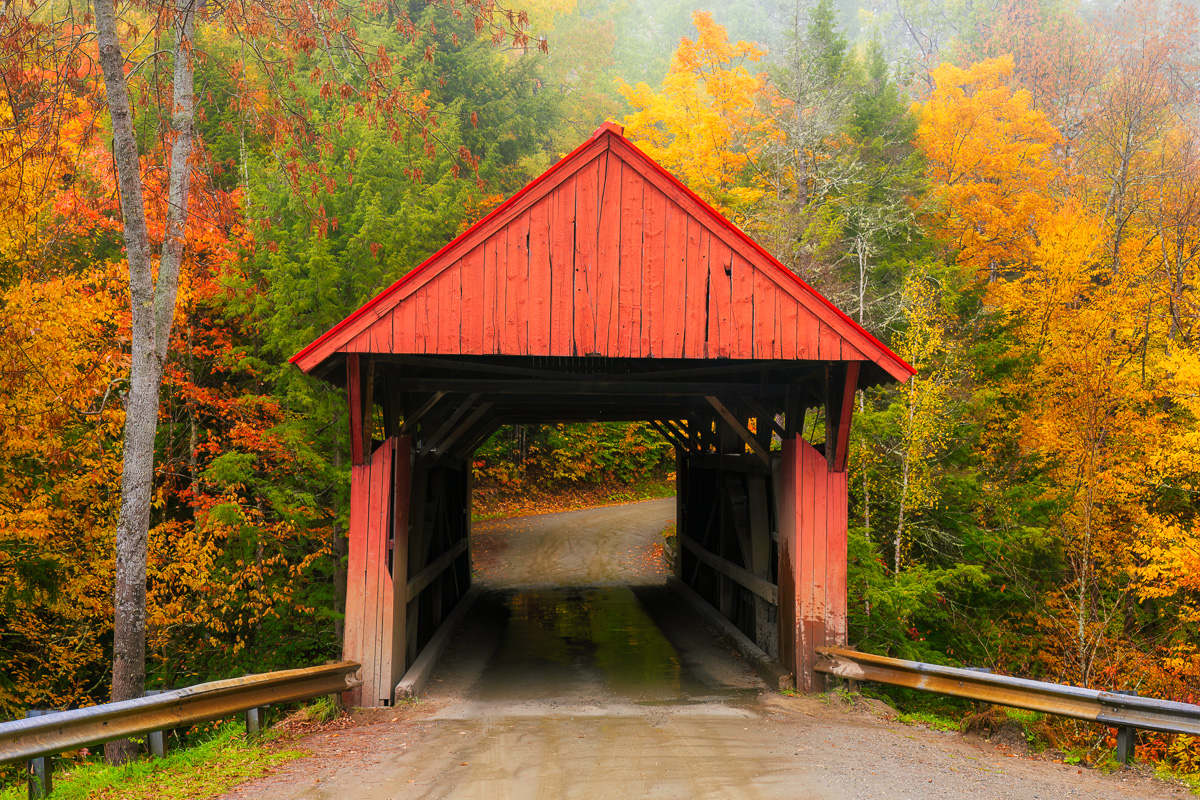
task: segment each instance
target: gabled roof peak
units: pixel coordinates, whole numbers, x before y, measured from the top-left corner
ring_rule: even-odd
[[[439,354],[661,358],[727,358],[869,362],[859,385],[908,379],[910,367],[625,138],[620,124],[606,121],[587,140],[479,222],[290,359],[308,373],[339,353],[434,353]]]

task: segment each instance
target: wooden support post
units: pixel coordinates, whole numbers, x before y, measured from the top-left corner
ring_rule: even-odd
[[[766,476],[756,475],[746,475],[747,495],[750,523],[750,571],[759,578],[769,583],[771,568],[770,559],[771,541],[768,518],[768,487]],[[756,596],[754,600],[755,609],[755,643],[765,652],[776,657],[778,653],[778,631],[777,620],[772,617],[772,605],[764,598]]]
[[[426,527],[426,512],[429,476],[429,466],[422,462],[415,462],[413,470],[409,518],[409,552],[408,561],[410,573],[419,570],[424,564],[426,550],[425,541],[428,535]],[[405,630],[405,639],[406,664],[412,664],[417,655],[418,626],[420,603],[419,597],[408,603],[408,611]]]
[[[361,429],[362,433],[362,453],[363,463],[369,461],[373,450],[374,436],[374,400],[375,362],[374,358],[368,358],[363,380],[362,393]]]
[[[832,376],[828,390],[826,408],[826,456],[831,469],[836,472],[845,472],[847,460],[849,437],[860,366],[859,362],[851,361],[844,364],[844,373],[840,381],[835,381]]]
[[[795,675],[797,688],[807,692],[824,691],[824,677],[815,671],[815,646],[842,646],[846,643],[847,473],[831,471],[825,457],[799,437],[784,441],[776,505],[779,522],[778,588],[779,654],[782,665]]]
[[[676,515],[675,519],[676,527],[674,560],[671,566],[674,576],[682,581],[682,537],[687,529],[686,524],[689,505],[687,499],[687,472],[691,455],[687,450],[680,450],[676,449]]]
[[[364,456],[362,444],[363,440],[363,427],[360,369],[360,359],[358,354],[350,354],[346,356],[348,400],[348,407],[350,426],[351,465],[362,465]]]

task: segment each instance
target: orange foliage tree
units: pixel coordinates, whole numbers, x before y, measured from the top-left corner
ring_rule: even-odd
[[[668,71],[658,91],[641,82],[635,88],[623,83],[620,90],[634,110],[624,121],[626,135],[699,195],[735,222],[743,220],[747,210],[762,196],[765,188],[755,175],[757,154],[773,133],[769,118],[760,113],[759,105],[770,100],[765,74],[752,72],[749,65],[759,62],[767,52],[754,43],[730,42],[725,28],[715,22],[710,13],[697,11],[691,16],[698,33],[695,40],[684,38],[672,56]]]

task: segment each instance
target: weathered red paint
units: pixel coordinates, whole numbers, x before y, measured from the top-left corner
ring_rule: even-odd
[[[347,357],[346,365],[347,377],[351,452],[351,463],[355,465],[363,464],[363,415],[361,391],[360,357],[356,354],[352,354]]]
[[[361,662],[363,685],[347,694],[347,701],[361,706],[377,706],[392,699],[394,688],[404,671],[409,514],[411,482],[411,436],[387,438],[374,452],[367,463],[352,467],[350,519],[348,529],[349,545],[343,659]]]
[[[615,126],[607,126],[514,197],[291,359],[308,372],[337,353],[366,352],[583,356],[818,359],[873,361],[894,378],[905,380],[912,369],[621,136]],[[694,254],[698,271],[690,272]]]
[[[392,483],[391,478],[394,440],[390,439],[372,453],[367,463],[352,465],[351,470],[351,504],[348,531],[349,545],[347,579],[347,596],[343,658],[363,663],[363,686],[351,692],[351,700],[357,705],[377,705],[379,657],[383,624],[381,579],[387,579],[387,521],[390,516]]]
[[[804,691],[823,690],[822,677],[813,670],[816,647],[846,644],[846,585],[847,497],[846,474],[832,471],[823,455],[800,438],[783,441],[778,503],[779,525],[779,644],[781,664],[796,676],[798,688]]]

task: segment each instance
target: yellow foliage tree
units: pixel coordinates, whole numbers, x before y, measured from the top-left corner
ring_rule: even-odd
[[[916,109],[920,120],[915,143],[926,159],[937,228],[959,249],[959,263],[969,265],[993,279],[1012,265],[1027,262],[1035,245],[1034,231],[1053,208],[1050,187],[1060,169],[1052,157],[1061,137],[1041,111],[1033,107],[1029,92],[1008,86],[1014,65],[1010,56],[976,63],[965,69],[945,63],[930,72],[934,87],[927,101]]]
[[[120,469],[120,430],[124,415],[119,398],[127,357],[120,349],[121,334],[128,335],[120,268],[103,268],[39,282],[23,281],[0,295],[5,320],[0,325],[0,629],[4,629],[6,662],[0,685],[0,716],[26,703],[55,706],[88,701],[95,665],[105,661],[103,641],[111,631],[111,540],[118,501],[117,491]]]
[[[624,119],[625,134],[654,159],[729,218],[740,223],[745,217],[745,211],[763,196],[765,188],[755,173],[755,160],[765,141],[773,135],[769,119],[759,112],[759,103],[769,102],[770,94],[765,74],[752,72],[747,65],[759,62],[767,52],[754,43],[730,42],[725,28],[715,22],[710,13],[697,11],[691,16],[699,34],[694,41],[684,37],[672,57],[667,75],[658,91],[641,82],[634,88],[622,82],[621,92],[635,111]]]

